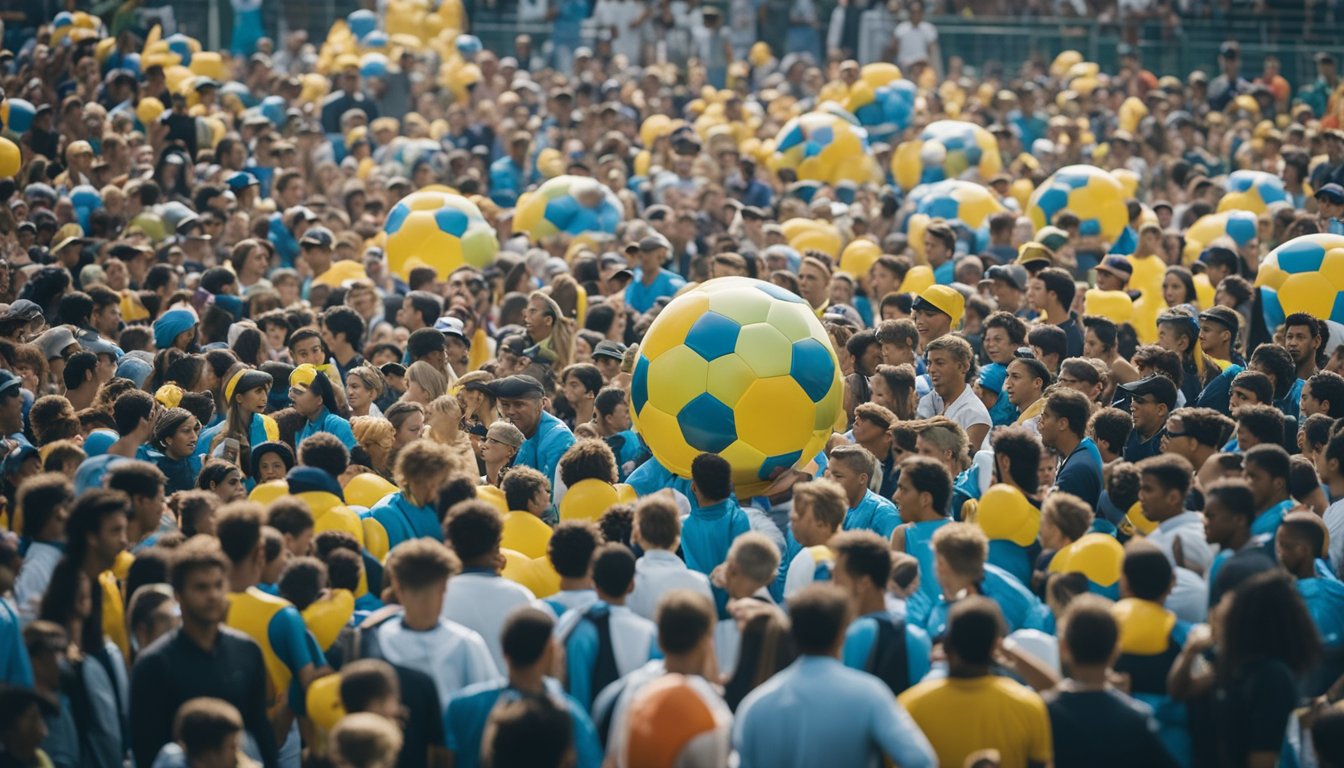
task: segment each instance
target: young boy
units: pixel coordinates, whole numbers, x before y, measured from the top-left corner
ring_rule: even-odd
[[[703,574],[689,569],[676,552],[680,542],[681,524],[677,507],[671,500],[654,496],[642,499],[636,507],[632,539],[644,551],[636,565],[635,589],[630,596],[629,606],[638,615],[653,621],[660,596],[673,589],[686,589],[713,600],[709,579]]]
[[[597,601],[598,597],[593,587],[592,570],[593,555],[602,542],[602,537],[596,526],[588,521],[571,520],[560,523],[556,528],[547,545],[547,558],[560,577],[560,591],[542,601],[558,619],[571,610],[584,610]]]
[[[768,537],[756,532],[749,532],[735,539],[723,564],[714,570],[713,579],[715,586],[725,592],[731,606],[732,601],[743,600],[757,601],[766,604],[775,604],[769,590],[779,570],[780,553]],[[716,656],[720,672],[725,676],[730,675],[736,666],[740,644],[740,635],[737,616],[730,616],[718,621],[715,631]]]

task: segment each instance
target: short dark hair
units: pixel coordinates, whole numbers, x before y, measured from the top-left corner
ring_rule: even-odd
[[[563,756],[569,753],[573,742],[571,719],[566,711],[546,697],[527,697],[499,705],[490,713],[482,739],[484,752],[489,755],[494,766],[533,766],[544,768],[561,765]]]
[[[1081,665],[1100,665],[1109,663],[1119,638],[1119,627],[1107,601],[1096,595],[1078,595],[1068,605],[1061,618],[1063,633],[1061,639],[1074,662]]]
[[[1134,353],[1133,362],[1136,367],[1151,367],[1156,373],[1167,376],[1179,388],[1183,380],[1183,363],[1179,354],[1154,344],[1139,347]]]
[[[1027,336],[1027,326],[1023,320],[1010,312],[1000,310],[994,312],[987,317],[983,324],[986,331],[991,328],[998,328],[1003,330],[1008,336],[1011,343],[1019,346],[1023,344]]]
[[[821,582],[808,585],[787,599],[792,638],[798,651],[802,654],[813,655],[826,655],[831,653],[848,625],[852,614],[848,595],[833,584]]]
[[[1231,388],[1240,388],[1252,393],[1260,404],[1271,404],[1274,399],[1274,384],[1272,379],[1266,374],[1260,371],[1245,370],[1235,376],[1231,384]]]
[[[41,474],[27,478],[18,488],[16,494],[16,508],[23,516],[22,534],[27,538],[36,540],[41,532],[48,524],[58,509],[73,502],[75,498],[71,482],[64,474],[55,472]]]
[[[293,559],[287,564],[282,572],[277,585],[281,596],[290,602],[300,611],[304,610],[321,596],[322,590],[326,588],[328,583],[327,565],[316,557],[299,557]]]
[[[1291,354],[1286,348],[1280,345],[1269,343],[1259,345],[1251,355],[1251,365],[1261,365],[1270,371],[1270,375],[1274,380],[1274,400],[1286,396],[1296,380],[1296,367]]]
[[[874,334],[879,344],[894,344],[900,346],[912,347],[918,343],[918,333],[912,320],[906,319],[898,320],[883,320],[876,326]]]
[[[124,492],[107,489],[93,489],[80,494],[73,504],[66,522],[66,558],[78,566],[82,567],[87,553],[87,536],[100,532],[105,518],[115,515],[129,516],[130,510],[129,498]]]
[[[579,520],[567,520],[559,523],[554,530],[547,546],[547,557],[559,575],[565,578],[581,579],[589,574],[594,554],[602,541],[601,534],[592,522]]]
[[[1143,600],[1159,601],[1172,586],[1175,576],[1174,569],[1164,552],[1155,545],[1141,538],[1130,540],[1126,545],[1122,571],[1129,591],[1133,596]]]
[[[1344,377],[1330,371],[1320,371],[1309,378],[1305,386],[1313,398],[1329,402],[1327,414],[1332,419],[1344,418]]]
[[[996,458],[1001,455],[1007,457],[1009,461],[1008,473],[1012,482],[1028,495],[1033,495],[1037,492],[1039,484],[1039,467],[1043,448],[1037,436],[1025,428],[1013,426],[1009,426],[997,431],[992,442],[993,452]]]
[[[348,549],[340,548],[328,551],[323,559],[328,569],[328,584],[333,589],[343,589],[353,592],[357,591],[361,576],[364,570],[361,555]]]
[[[1027,341],[1029,345],[1039,347],[1043,354],[1056,356],[1062,360],[1067,355],[1068,347],[1067,333],[1059,326],[1051,324],[1040,324],[1031,328],[1027,335]]]
[[[484,501],[470,500],[458,503],[450,509],[444,523],[446,540],[462,560],[474,560],[485,555],[498,548],[503,532],[503,517],[494,506]]]
[[[1254,503],[1252,490],[1247,482],[1241,479],[1223,479],[1210,484],[1204,491],[1206,509],[1210,503],[1216,501],[1226,508],[1230,513],[1245,518],[1248,527],[1258,513]]]
[[[71,291],[60,298],[57,308],[57,319],[60,324],[79,326],[86,326],[90,321],[94,306],[92,298],[86,293],[79,291]]]
[[[349,451],[339,438],[329,432],[319,432],[305,438],[299,446],[299,465],[322,469],[334,478],[338,478],[348,469],[350,458]]]
[[[614,597],[624,596],[629,590],[634,581],[636,560],[629,548],[622,544],[608,543],[597,548],[592,560],[592,576],[595,587],[599,594]]]
[[[1073,433],[1080,436],[1085,435],[1086,429],[1091,413],[1091,403],[1085,395],[1075,390],[1066,388],[1057,388],[1046,396],[1045,410],[1049,411],[1053,416],[1066,422]]]
[[[443,304],[440,298],[427,291],[412,291],[405,296],[411,303],[411,309],[421,316],[423,324],[427,326],[432,326],[442,313]]]
[[[76,389],[82,385],[88,376],[96,376],[96,368],[98,364],[98,356],[94,353],[84,349],[73,354],[67,359],[63,374],[63,382],[67,390]]]
[[[594,401],[595,412],[600,416],[610,416],[620,404],[626,403],[626,392],[618,387],[604,387],[598,391]]]
[[[126,493],[128,497],[153,497],[165,486],[166,478],[156,465],[144,461],[132,460],[117,463],[107,474],[107,487]]]
[[[1332,430],[1336,422],[1328,416],[1324,414],[1317,413],[1310,416],[1302,424],[1303,439],[1309,448],[1328,445]]]
[[[1035,274],[1032,278],[1041,280],[1047,292],[1056,294],[1057,299],[1066,310],[1072,305],[1077,289],[1072,276],[1062,268],[1056,267],[1046,267]]]
[[[1118,336],[1118,327],[1115,321],[1105,317],[1096,315],[1084,315],[1083,320],[1084,330],[1092,330],[1098,341],[1102,346],[1104,351],[1109,351],[1116,347]]]
[[[1091,418],[1090,425],[1093,435],[1098,442],[1104,443],[1110,452],[1116,454],[1122,453],[1124,447],[1133,428],[1133,419],[1130,413],[1115,407],[1108,407],[1097,410]]]
[[[587,392],[594,394],[598,393],[603,387],[604,381],[601,373],[596,366],[590,363],[574,363],[563,369],[560,376],[561,383],[568,377],[572,375],[582,384]]]
[[[237,709],[229,702],[216,698],[198,697],[185,702],[174,716],[173,731],[175,739],[181,743],[188,758],[194,758],[221,747],[227,738],[243,731],[243,720]]]
[[[1029,376],[1040,381],[1042,390],[1050,386],[1053,380],[1048,368],[1042,361],[1034,357],[1018,357],[1009,362],[1009,366],[1016,364],[1023,366],[1029,371]]]
[[[834,537],[828,545],[837,558],[844,557],[844,569],[851,577],[866,578],[879,589],[885,589],[892,570],[892,550],[888,541],[874,532],[866,530],[843,531]]]
[[[578,440],[566,450],[559,460],[559,471],[561,479],[566,487],[572,487],[587,479],[597,479],[607,483],[615,483],[618,479],[618,469],[613,451],[602,439],[586,438]]]
[[[237,282],[237,278],[234,272],[224,267],[212,267],[202,272],[198,286],[212,294],[219,294],[227,286]]]
[[[1253,404],[1241,406],[1237,413],[1237,424],[1239,428],[1244,428],[1252,435],[1263,444],[1280,444],[1284,438],[1285,421],[1284,414],[1275,407],[1269,404]]]
[[[956,653],[958,659],[965,663],[978,666],[990,665],[996,642],[1004,633],[1004,621],[998,605],[991,600],[981,596],[974,596],[955,602],[948,613],[947,631],[944,640],[946,647]]]
[[[398,588],[417,591],[443,584],[461,569],[460,561],[452,550],[432,538],[419,538],[404,542],[393,549],[388,559],[387,569],[392,575]]]
[[[377,700],[399,694],[399,680],[392,665],[382,659],[366,658],[354,660],[344,665],[340,670],[339,694],[342,705],[347,712],[365,712]]]
[[[679,654],[689,652],[715,629],[716,615],[713,603],[704,595],[684,589],[673,589],[660,596],[656,609],[656,621],[658,629],[658,642],[664,654]]]
[[[357,350],[362,347],[366,328],[365,320],[352,308],[341,304],[327,309],[322,313],[322,323],[334,337],[337,333],[342,335],[349,344]]]
[[[1172,418],[1181,418],[1183,425],[1184,433],[1197,441],[1201,445],[1217,448],[1222,448],[1235,428],[1235,422],[1214,409],[1199,407],[1187,407],[1175,410],[1171,415]],[[1340,382],[1344,386],[1344,379]],[[1344,405],[1344,398],[1340,401]]]
[[[642,542],[647,546],[663,549],[673,549],[681,533],[680,513],[675,503],[670,500],[655,496],[650,496],[640,500],[635,509],[635,524]]]
[[[1153,478],[1167,491],[1177,490],[1183,496],[1188,493],[1195,470],[1187,459],[1177,454],[1167,453],[1148,457],[1138,462],[1140,473]]]
[[[510,510],[526,510],[529,504],[538,491],[549,490],[549,481],[542,473],[530,467],[522,466],[517,466],[508,470],[501,479],[500,486],[505,496],[506,504]]]
[[[1282,478],[1287,486],[1291,466],[1290,456],[1284,448],[1277,444],[1261,444],[1246,450],[1243,456],[1243,461],[1248,464],[1253,463],[1257,465],[1273,478]]]
[[[952,479],[946,467],[941,461],[923,456],[912,456],[903,460],[900,465],[901,475],[908,475],[911,483],[918,492],[930,494],[933,509],[941,514],[946,508],[952,493],[953,484]]]
[[[311,509],[305,500],[295,497],[283,497],[271,503],[267,511],[267,525],[285,534],[292,536],[298,536],[314,528],[315,522]]]
[[[216,534],[222,549],[233,563],[241,563],[254,552],[261,541],[264,524],[264,515],[260,505],[245,501],[236,501],[222,507],[217,513],[216,522]]]
[[[133,389],[122,393],[113,404],[113,416],[117,432],[123,436],[130,434],[139,426],[141,421],[148,419],[153,412],[157,404],[152,395],[145,391]]]
[[[184,588],[188,575],[197,570],[218,569],[227,573],[230,566],[229,561],[216,540],[204,535],[193,537],[172,551],[169,561],[169,576],[172,588],[179,592]]]
[[[535,663],[542,657],[551,641],[551,637],[555,623],[551,616],[539,609],[529,606],[513,611],[506,619],[501,632],[501,650],[510,665],[526,667]]]
[[[700,494],[711,500],[722,500],[732,495],[732,469],[727,460],[716,454],[703,452],[692,461],[691,472],[693,481]]]

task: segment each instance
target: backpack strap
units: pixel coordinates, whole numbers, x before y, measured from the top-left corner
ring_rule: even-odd
[[[908,688],[910,684],[905,622],[887,615],[869,617],[875,620],[877,627],[877,636],[864,669],[884,681],[894,694],[899,694]]]
[[[615,658],[610,629],[610,609],[604,605],[595,605],[584,612],[582,620],[591,624],[598,633],[598,650],[592,677],[591,690],[594,697],[605,687],[619,679],[620,675]]]

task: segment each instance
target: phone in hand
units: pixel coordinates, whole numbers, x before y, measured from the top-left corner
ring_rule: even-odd
[[[226,438],[223,443],[223,447],[222,458],[227,461],[236,465],[238,464],[240,455],[240,444],[238,440],[234,438]]]

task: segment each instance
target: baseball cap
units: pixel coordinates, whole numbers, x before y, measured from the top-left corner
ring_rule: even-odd
[[[491,382],[490,386],[491,390],[498,398],[517,399],[540,399],[545,396],[545,391],[539,380],[529,375],[513,375]]]
[[[1028,264],[1040,262],[1053,263],[1053,252],[1049,247],[1039,242],[1033,241],[1022,244],[1019,249],[1016,264],[1024,266]]]
[[[42,315],[42,310],[37,304],[29,300],[23,299],[18,299],[11,304],[2,316],[0,314],[0,321],[4,321],[18,319],[29,322]]]
[[[251,173],[244,171],[237,171],[227,177],[226,184],[230,190],[237,191],[244,189],[251,186],[259,186],[259,180]]]
[[[1025,268],[1019,264],[994,265],[987,271],[986,276],[989,280],[997,280],[1011,284],[1019,291],[1025,291],[1027,287],[1028,274]]]
[[[626,346],[618,342],[610,340],[603,340],[597,344],[592,353],[592,357],[606,357],[619,361],[623,360],[626,350]]]
[[[1153,396],[1157,401],[1166,405],[1168,409],[1174,409],[1177,401],[1177,388],[1171,379],[1159,374],[1154,374],[1142,379],[1119,385],[1133,396]]]
[[[1224,306],[1214,306],[1200,313],[1199,318],[1201,322],[1207,322],[1211,321],[1219,324],[1235,333],[1239,331],[1240,323],[1240,317],[1235,310]]]
[[[1096,268],[1099,271],[1105,271],[1123,279],[1127,282],[1133,275],[1133,267],[1129,260],[1123,256],[1112,255],[1105,258]]]
[[[40,335],[32,343],[39,347],[48,360],[61,357],[63,352],[72,345],[77,343],[73,333],[68,326],[57,326],[46,331]]]
[[[961,321],[964,311],[965,300],[962,294],[949,286],[941,285],[933,285],[925,289],[915,300],[912,305],[912,310],[931,309],[941,312],[950,318],[952,326],[956,327]]]
[[[21,381],[17,375],[7,370],[0,369],[0,396],[5,396],[17,393],[21,385]]]
[[[1344,187],[1336,183],[1330,183],[1323,186],[1315,193],[1314,197],[1319,200],[1323,199],[1334,204],[1344,204]]]
[[[316,226],[307,230],[300,241],[300,246],[307,246],[329,248],[333,247],[334,237],[331,231],[325,227],[320,226]]]
[[[650,235],[643,238],[636,243],[630,243],[626,245],[625,250],[626,254],[632,254],[636,252],[648,252],[665,248],[670,249],[670,245],[666,239],[660,235]]]
[[[439,318],[435,323],[434,328],[442,333],[446,336],[454,336],[459,338],[470,347],[470,341],[465,335],[463,322],[458,318],[450,316],[445,316]]]

